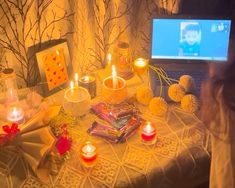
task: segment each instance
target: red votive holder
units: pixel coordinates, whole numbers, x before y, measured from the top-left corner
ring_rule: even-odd
[[[89,141],[86,141],[84,145],[81,147],[80,156],[82,162],[85,167],[91,167],[95,165],[97,157],[97,150],[96,146]]]
[[[151,145],[155,143],[156,141],[156,128],[154,124],[150,122],[145,122],[141,127],[140,133],[141,135],[142,142],[147,145]]]

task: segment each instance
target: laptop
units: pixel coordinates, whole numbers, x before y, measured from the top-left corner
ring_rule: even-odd
[[[167,16],[156,17],[152,19],[151,53],[150,56],[150,65],[158,67],[165,71],[170,78],[177,80],[179,80],[180,76],[184,74],[192,75],[196,83],[196,90],[194,94],[200,97],[200,90],[202,82],[207,79],[207,75],[208,63],[226,63],[228,60],[228,52],[230,35],[231,25],[231,19],[226,18],[192,17],[188,16],[171,15]],[[163,97],[169,100],[167,92],[168,86],[163,78],[161,83],[157,74],[150,68],[150,74],[151,86],[154,96],[159,96],[161,84],[163,84]]]

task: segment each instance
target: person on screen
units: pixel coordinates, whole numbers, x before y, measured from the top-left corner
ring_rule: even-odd
[[[235,94],[235,61],[234,61],[226,66],[220,64],[216,65],[214,64],[209,67],[209,80],[203,84],[202,91],[202,107],[201,109],[202,119],[205,123],[208,129],[211,136],[211,151],[212,155],[211,158],[210,179],[209,184],[211,188],[235,188]]]
[[[198,56],[199,54],[200,44],[201,36],[200,38],[201,33],[200,26],[197,24],[189,24],[187,25],[186,25],[182,32],[182,39],[180,43],[179,55],[182,56]]]

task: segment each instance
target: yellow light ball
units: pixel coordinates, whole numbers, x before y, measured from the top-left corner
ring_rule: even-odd
[[[145,87],[146,86],[142,87],[139,87],[137,90],[136,94],[136,98],[139,103],[144,105],[148,105],[150,101],[153,97],[153,95],[151,89],[149,87]]]
[[[188,75],[182,75],[180,78],[179,83],[182,87],[183,85],[183,87],[187,93],[192,92],[195,90],[195,82],[192,76]]]
[[[193,94],[189,94],[187,95],[186,95],[182,98],[181,103],[181,108],[186,111],[192,113],[196,112],[199,108],[199,102],[196,96],[192,95]]]
[[[161,97],[155,97],[150,101],[149,108],[150,112],[155,115],[158,116],[164,116],[166,114],[168,107],[168,105],[166,101]]]
[[[184,87],[179,84],[173,84],[169,87],[168,91],[168,95],[171,100],[175,102],[180,102],[183,97],[185,94],[186,93]]]

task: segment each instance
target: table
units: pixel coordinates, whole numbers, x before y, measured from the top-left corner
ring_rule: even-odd
[[[88,114],[83,119],[79,119],[76,123],[70,126],[70,131],[73,138],[73,147],[69,159],[60,165],[58,174],[49,176],[50,182],[43,182],[34,176],[26,162],[14,149],[2,150],[0,153],[0,183],[1,187],[60,187],[58,188],[67,187],[159,187],[192,187],[206,180],[209,174],[210,147],[209,136],[204,128],[203,123],[193,114],[186,113],[176,106],[171,106],[165,118],[162,118],[151,115],[145,107],[139,105],[140,110],[142,111],[145,118],[156,123],[158,132],[158,138],[156,144],[152,146],[146,146],[141,143],[138,132],[129,139],[126,143],[118,144],[112,144],[103,139],[89,136],[86,132],[88,128],[97,117],[92,114]],[[84,168],[79,161],[79,146],[87,139],[91,140],[96,143],[99,150],[97,165],[92,168]],[[95,103],[101,99],[97,98],[92,101]],[[66,120],[66,117],[56,117],[62,119]],[[63,114],[60,116],[67,116]]]

